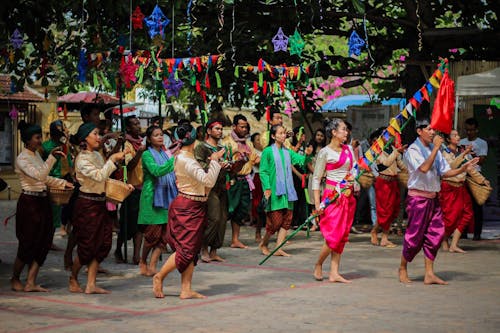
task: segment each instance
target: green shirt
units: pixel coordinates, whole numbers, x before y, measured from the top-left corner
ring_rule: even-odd
[[[140,206],[139,211],[138,224],[152,225],[163,224],[167,223],[168,217],[168,210],[163,208],[157,208],[153,207],[154,197],[154,192],[156,180],[159,177],[174,171],[174,162],[175,158],[173,156],[163,165],[158,165],[149,150],[145,150],[142,156],[143,178],[144,181],[140,199]]]
[[[288,197],[286,193],[277,197],[276,193],[276,169],[272,145],[263,150],[260,163],[260,177],[263,191],[271,190],[270,203],[270,211],[285,209],[293,209],[293,201],[288,201]],[[306,155],[301,155],[291,150],[287,149],[289,151],[291,163],[293,165],[305,165],[309,159]],[[291,182],[293,187],[293,178],[287,179],[285,164],[285,160],[283,148],[278,149],[282,163],[283,173],[285,176],[285,184]]]
[[[61,144],[56,142],[51,139],[48,140],[42,143],[42,157],[45,161],[47,159],[51,151],[55,148],[61,146]],[[50,171],[49,175],[56,178],[61,178],[63,177],[62,172],[62,156],[57,155],[55,157],[57,161],[56,162]],[[67,154],[67,162],[69,167],[72,167],[72,163],[70,154]]]

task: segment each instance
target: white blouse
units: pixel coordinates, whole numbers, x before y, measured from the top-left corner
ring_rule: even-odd
[[[179,192],[190,195],[199,196],[203,196],[207,194],[210,188],[214,186],[218,178],[221,167],[216,161],[210,161],[209,167],[207,172],[203,169],[192,153],[181,150],[175,159],[174,169],[176,178],[176,184]]]
[[[115,164],[110,159],[105,163],[101,154],[96,151],[91,152],[83,149],[76,158],[75,165],[76,177],[80,185],[80,191],[86,193],[102,194],[105,193],[105,182],[116,168]]]
[[[48,186],[61,189],[65,187],[66,183],[65,180],[49,176],[49,173],[56,161],[56,158],[50,154],[47,160],[43,161],[38,151],[34,152],[28,149],[24,149],[18,156],[16,160],[15,171],[18,175],[20,179],[21,186],[23,191],[41,192],[46,190]]]
[[[341,153],[331,149],[328,145],[320,150],[317,156],[316,162],[313,175],[312,188],[314,190],[320,190],[321,179],[326,175],[327,180],[332,180],[336,182],[341,182],[351,170],[350,166],[351,162],[349,158],[347,158],[344,164],[339,168],[331,170],[326,170],[326,163],[336,163],[339,159]],[[351,153],[351,159],[354,154],[352,149],[349,145],[348,148]],[[356,161],[352,161],[352,166],[356,165]],[[356,174],[352,175],[356,177]]]

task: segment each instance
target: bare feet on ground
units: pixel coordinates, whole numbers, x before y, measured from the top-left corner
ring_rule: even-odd
[[[156,298],[164,298],[162,281],[158,275],[154,275],[153,278],[153,293]]]
[[[40,285],[29,284],[27,283],[24,288],[23,290],[26,292],[49,292],[49,290],[40,286]]]
[[[199,293],[191,290],[192,291],[182,292],[181,293],[179,296],[180,299],[202,299],[207,298],[206,296]]]
[[[237,248],[246,249],[249,247],[245,245],[239,241],[235,242],[232,242],[230,246],[232,248]]]
[[[221,257],[215,254],[216,255],[212,255],[208,258],[212,261],[223,262],[226,262],[224,261],[226,260]]]
[[[139,264],[139,268],[140,274],[144,276],[148,276],[148,265],[146,263],[140,262]]]
[[[85,294],[110,294],[111,292],[111,291],[95,286],[91,286],[87,285],[85,290]]]
[[[462,249],[457,246],[456,247],[452,246],[451,247],[450,245],[449,252],[454,253],[466,253],[468,252]]]
[[[70,277],[69,282],[69,291],[73,293],[83,293],[83,290],[80,285],[78,281],[72,277]]]
[[[402,284],[403,283],[407,284],[413,282],[409,279],[408,274],[408,273],[406,269],[399,268],[399,280]]]
[[[393,248],[397,247],[397,245],[388,240],[384,240],[386,241],[381,241],[380,246],[383,247],[389,248]]]
[[[208,254],[202,254],[201,257],[201,261],[207,263],[208,263],[212,260],[211,259]]]
[[[314,278],[318,281],[322,281],[323,279],[322,265],[316,264],[314,268],[313,274]]]
[[[352,281],[350,280],[345,279],[344,277],[339,274],[335,275],[330,275],[329,278],[329,282],[330,282],[337,283],[335,282],[342,283],[352,283]]]
[[[448,285],[448,283],[440,278],[434,274],[426,274],[424,278],[424,284],[428,285],[433,284],[444,285]]]
[[[375,232],[370,232],[371,240],[371,244],[377,246],[379,245],[378,240],[377,233]]]
[[[262,240],[262,238],[260,234],[256,234],[255,237],[255,241],[256,243],[260,243]]]
[[[24,287],[20,280],[16,278],[11,278],[11,288],[14,292],[15,291],[19,292],[24,290]]]
[[[449,251],[450,249],[449,245],[447,241],[443,241],[442,244],[442,249],[445,251]]]
[[[270,254],[270,252],[269,248],[261,243],[259,245],[259,249],[260,249],[262,254],[266,256]]]
[[[275,256],[291,257],[291,255],[286,252],[282,250],[279,250],[275,252],[274,255]]]

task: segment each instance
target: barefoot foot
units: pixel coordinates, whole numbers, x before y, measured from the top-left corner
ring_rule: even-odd
[[[313,275],[315,279],[315,280],[320,281],[324,280],[323,279],[322,265],[316,264],[314,268]]]
[[[402,284],[403,283],[407,284],[413,282],[409,279],[408,274],[408,273],[406,269],[399,268],[399,280]]]
[[[329,282],[336,283],[352,283],[352,281],[350,280],[345,279],[344,277],[339,274],[335,274],[337,275],[330,275],[329,278]]]
[[[428,285],[433,284],[444,285],[448,285],[448,283],[440,278],[434,274],[426,274],[424,278],[424,284]]]
[[[153,278],[153,293],[156,298],[164,298],[162,281],[158,275],[154,275]]]
[[[388,240],[384,240],[386,241],[381,241],[380,244],[381,247],[392,248],[396,248],[397,246],[397,245]]]
[[[73,293],[83,293],[83,289],[81,287],[77,279],[70,277],[69,280],[69,291]]]
[[[442,249],[445,251],[449,251],[450,249],[449,245],[447,240],[443,240],[442,243]]]
[[[110,294],[111,292],[111,291],[95,286],[96,285],[92,286],[87,285],[86,289],[85,290],[85,294]]]
[[[148,276],[148,267],[147,263],[141,262],[139,264],[139,268],[140,274],[144,276]]]
[[[255,241],[256,243],[260,243],[262,240],[261,234],[256,234],[255,237]]]
[[[454,253],[466,253],[468,252],[462,249],[457,246],[450,246],[449,251],[449,252]]]
[[[181,291],[181,293],[179,297],[181,299],[202,299],[207,298],[206,296],[199,293],[191,290],[192,291],[187,291],[185,292]]]
[[[14,292],[15,291],[19,292],[24,290],[24,287],[20,280],[16,278],[11,278],[10,283],[11,281],[11,288]]]
[[[208,263],[212,260],[211,259],[208,255],[202,255],[201,257],[201,261],[207,263]]]
[[[238,241],[235,242],[232,242],[230,246],[232,248],[237,248],[246,249],[249,247],[245,245],[242,242]]]
[[[291,255],[286,252],[282,250],[279,250],[275,252],[274,255],[275,256],[291,257]]]
[[[371,233],[370,231],[371,243],[372,245],[377,246],[379,245],[377,234],[377,233],[372,231]]]
[[[259,249],[260,249],[262,254],[266,256],[270,254],[270,252],[269,248],[261,243],[259,245]]]
[[[212,261],[221,262],[226,262],[224,261],[226,260],[221,257],[217,255],[212,255],[208,258]]]
[[[39,285],[29,284],[27,283],[24,288],[24,292],[49,292],[49,290],[45,288],[43,288]]]

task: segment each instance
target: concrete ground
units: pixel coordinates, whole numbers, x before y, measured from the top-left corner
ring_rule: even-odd
[[[17,293],[10,291],[9,280],[17,246],[14,221],[0,228],[0,322],[0,332],[245,332],[492,332],[500,331],[499,305],[500,281],[499,241],[494,239],[475,242],[465,239],[461,243],[468,254],[439,253],[436,263],[436,273],[449,282],[449,286],[424,286],[423,281],[423,255],[419,255],[409,267],[410,277],[414,279],[413,284],[405,285],[398,282],[397,271],[401,250],[401,237],[391,236],[398,245],[394,250],[369,245],[369,234],[352,235],[342,258],[341,272],[354,281],[350,285],[315,281],[312,276],[312,269],[322,243],[321,233],[315,232],[307,239],[304,232],[299,233],[285,249],[293,256],[289,258],[274,257],[261,266],[257,265],[263,258],[253,240],[254,229],[247,227],[242,230],[242,240],[252,246],[245,250],[224,247],[219,252],[227,261],[221,264],[198,264],[194,276],[194,288],[209,297],[201,300],[179,300],[178,295],[180,288],[180,276],[176,271],[164,281],[165,299],[153,299],[151,278],[141,277],[136,266],[115,263],[111,255],[102,265],[112,273],[98,276],[98,283],[113,292],[109,295],[70,294],[67,289],[68,274],[63,268],[62,252],[51,252],[39,275],[38,282],[50,289],[51,293]],[[484,236],[497,239],[500,232],[500,223],[486,223]],[[15,209],[15,201],[0,201],[0,218],[2,219]],[[65,246],[66,239],[56,236],[56,245]],[[323,276],[327,277],[329,265],[325,265]],[[231,231],[227,228],[226,245]]]

